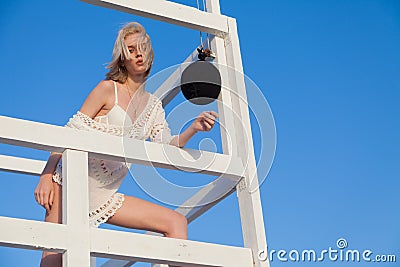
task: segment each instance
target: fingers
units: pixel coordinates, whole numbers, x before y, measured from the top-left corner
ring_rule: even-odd
[[[214,123],[212,120],[212,123],[211,123],[206,120],[210,120],[206,118],[202,118],[201,124],[203,129],[203,131],[207,131],[211,130],[212,126],[213,128]]]
[[[210,114],[216,118],[218,117],[218,113],[214,111],[210,111]]]
[[[214,111],[206,111],[202,113],[203,116],[208,118],[212,120],[215,120],[218,116],[218,114]]]
[[[54,196],[54,190],[52,190],[51,192],[50,190],[49,201],[49,205],[51,209],[52,204],[53,206]]]
[[[210,131],[214,125],[215,123],[215,121],[218,116],[218,114],[214,111],[205,111],[201,113],[198,118],[201,125],[203,131]]]
[[[48,212],[50,212],[50,207],[47,201],[43,206],[46,210]]]
[[[37,188],[36,190],[35,188],[34,195],[36,202],[40,203],[39,202],[38,195]]]
[[[39,205],[43,206],[47,211],[48,212],[49,212],[53,203],[54,199],[54,190],[50,190],[48,193],[47,191],[35,190],[35,198]]]
[[[214,120],[207,118],[203,118],[204,123],[205,122],[212,127],[213,125],[214,127],[215,121]]]

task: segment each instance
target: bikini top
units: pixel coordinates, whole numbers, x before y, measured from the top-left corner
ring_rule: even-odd
[[[118,104],[118,100],[117,85],[115,81],[113,81],[114,85],[115,95],[115,103],[111,110],[105,115],[98,116],[93,119],[96,120],[96,121],[110,125],[114,125],[123,126],[127,127],[132,126],[133,123],[130,117],[122,107]]]

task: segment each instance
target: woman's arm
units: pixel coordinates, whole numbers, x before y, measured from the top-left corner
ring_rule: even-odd
[[[50,155],[45,167],[42,172],[39,182],[34,192],[36,201],[41,205],[48,211],[50,210],[53,203],[54,197],[53,179],[53,174],[56,168],[58,162],[63,154],[56,152],[52,152]],[[98,113],[107,103],[107,101],[111,94],[113,94],[113,88],[112,81],[102,81],[93,89],[85,100],[80,110],[83,113],[92,118],[94,118]]]
[[[61,153],[51,152],[51,153],[45,167],[42,172],[41,177],[40,175],[40,180],[34,192],[35,198],[38,203],[42,206],[49,212],[53,203],[54,197],[54,193],[53,182],[52,178],[58,162],[62,155]]]
[[[211,111],[206,111],[201,113],[191,125],[182,133],[178,135],[173,138],[172,139],[169,144],[172,145],[179,147],[184,147],[189,140],[199,131],[207,131],[207,132],[211,130],[215,124],[215,121],[218,116],[217,112]]]

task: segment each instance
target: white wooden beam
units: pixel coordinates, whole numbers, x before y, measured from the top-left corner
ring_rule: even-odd
[[[40,175],[45,166],[46,163],[43,161],[25,158],[4,155],[0,155],[0,170],[3,171],[11,172],[30,175]]]
[[[243,169],[240,158],[217,153],[188,149],[182,149],[169,145],[165,145],[138,140],[129,138],[124,144],[122,138],[95,132],[91,132],[74,129],[18,119],[0,116],[0,125],[4,125],[0,130],[0,142],[15,145],[50,151],[62,152],[66,149],[71,149],[89,152],[90,156],[111,160],[147,165],[164,168],[184,170],[186,171],[218,176],[222,174],[227,177],[238,180],[243,176]]]
[[[92,228],[91,233],[92,238],[91,241],[92,255],[98,257],[104,257],[118,259],[133,259],[137,261],[176,265],[183,266],[218,266],[241,267],[252,267],[252,257],[250,249],[186,240],[124,232]]]
[[[231,135],[236,134],[237,155],[242,157],[246,173],[245,178],[241,180],[237,187],[237,193],[241,217],[244,246],[252,249],[253,257],[255,261],[255,267],[269,267],[269,260],[265,257],[259,257],[259,255],[268,255],[263,216],[260,195],[258,188],[257,166],[256,166],[248,105],[241,56],[236,21],[235,19],[228,18],[229,28],[229,36],[226,41],[227,63],[230,68],[235,71],[230,71],[230,76],[231,86],[234,90],[231,95],[232,103],[240,117],[241,121],[235,120],[235,129],[229,129]]]
[[[90,243],[89,220],[88,216],[89,212],[88,170],[88,152],[76,151],[68,149],[63,152],[62,159],[63,164],[62,173],[63,180],[62,193],[63,198],[62,205],[62,217],[63,223],[67,225],[70,230],[68,234],[69,244],[68,248],[63,255],[63,267],[74,266],[90,266]]]
[[[234,121],[238,119],[238,115],[234,113],[234,108],[232,104],[231,95],[231,86],[228,73],[229,69],[227,66],[226,55],[225,43],[225,39],[219,38],[213,38],[211,41],[211,50],[216,54],[216,58],[214,61],[216,64],[216,66],[219,70],[221,77],[221,91],[218,100],[218,109],[220,125],[221,125],[220,129],[223,152],[225,154],[233,155],[237,155],[236,146],[237,142],[235,134],[231,134],[232,129],[235,129]],[[220,14],[220,9],[219,0],[207,0],[206,3],[207,11],[214,14]]]
[[[91,4],[108,8],[140,16],[181,26],[199,31],[206,32],[214,35],[223,37],[228,32],[227,17],[222,15],[213,14],[201,11],[196,8],[172,2],[173,1],[157,0],[148,1],[138,0],[83,0],[83,1]]]
[[[66,225],[42,222],[16,218],[0,217],[0,224],[1,228],[0,235],[0,246],[36,250],[45,250],[57,252],[62,252],[68,247],[68,230]]]

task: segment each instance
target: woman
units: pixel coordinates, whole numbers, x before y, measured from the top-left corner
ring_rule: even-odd
[[[109,71],[106,75],[106,79],[100,82],[90,93],[80,109],[69,121],[66,126],[86,130],[100,131],[119,136],[127,134],[131,137],[143,140],[149,139],[154,142],[165,143],[179,147],[183,147],[193,135],[200,131],[208,131],[213,128],[217,114],[213,111],[201,113],[191,125],[181,134],[172,136],[165,120],[165,113],[158,98],[144,90],[144,84],[153,64],[153,52],[150,39],[143,27],[137,23],[128,23],[119,32],[113,49],[112,62],[108,65]],[[154,231],[161,233],[168,237],[187,239],[187,222],[184,216],[172,210],[156,204],[130,196],[126,196],[116,192],[129,169],[129,164],[118,162],[89,158],[89,221],[93,227],[105,222],[124,227]],[[35,191],[36,201],[46,209],[45,222],[61,223],[62,164],[60,153],[51,153]],[[41,266],[61,266],[62,255],[54,252],[43,252]]]

